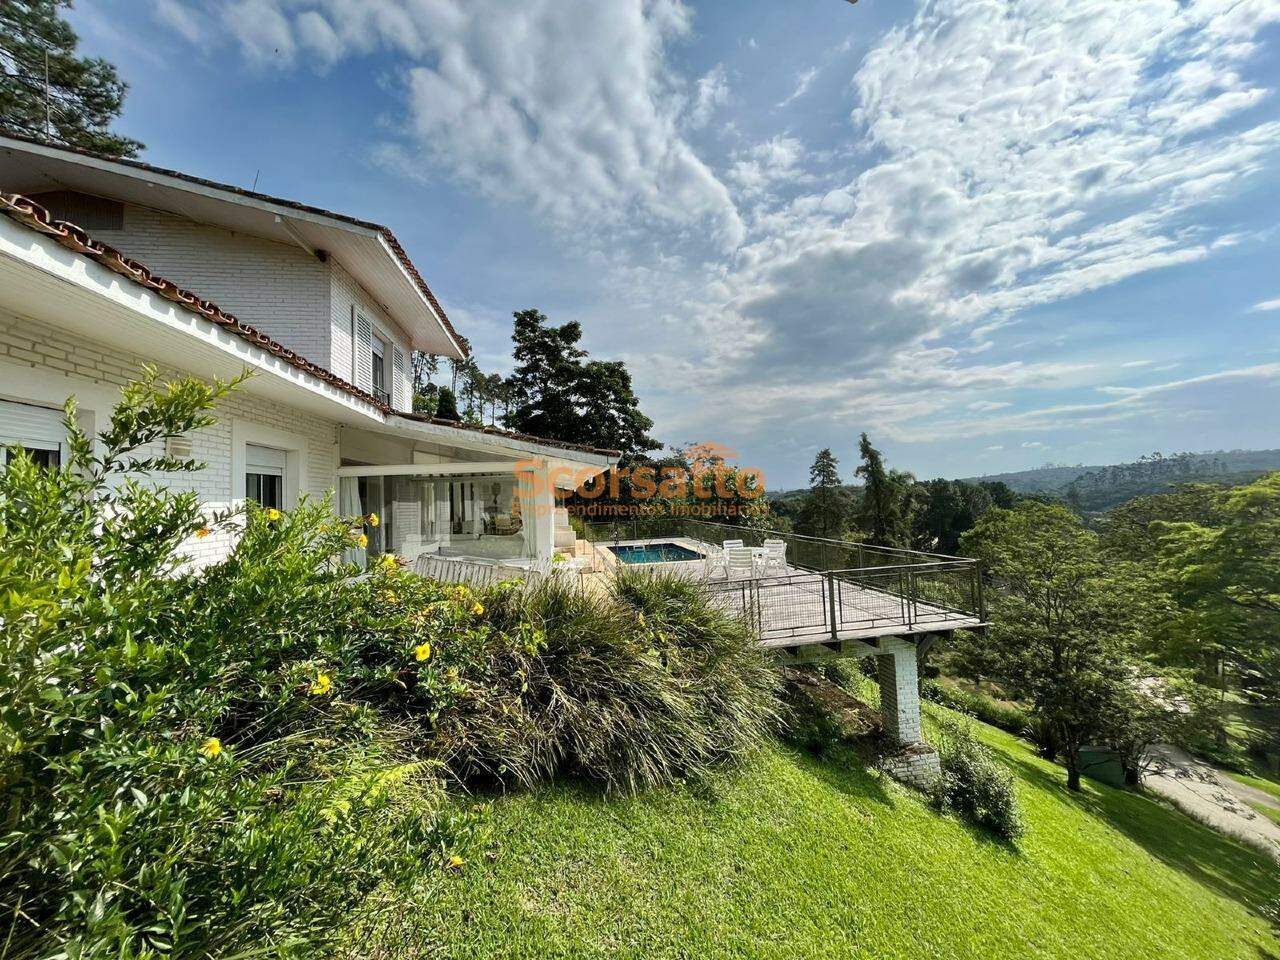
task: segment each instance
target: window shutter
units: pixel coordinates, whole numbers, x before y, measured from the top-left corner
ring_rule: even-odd
[[[67,435],[62,423],[63,411],[12,402],[0,401],[0,469],[7,461],[5,448],[12,444],[35,450],[48,450],[57,451],[60,459],[66,449]]]
[[[408,401],[405,383],[405,356],[403,352],[398,346],[393,346],[393,353],[391,393],[393,409],[401,410],[409,409],[412,405]]]
[[[356,361],[355,366],[357,387],[367,392],[372,390],[372,329],[369,320],[361,314],[357,313],[356,318]]]

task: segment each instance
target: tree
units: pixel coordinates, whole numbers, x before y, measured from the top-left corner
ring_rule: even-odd
[[[503,423],[521,432],[567,442],[618,450],[631,459],[661,447],[648,433],[653,422],[640,411],[629,373],[623,363],[616,361],[592,361],[579,345],[583,330],[576,321],[553,327],[539,310],[516,311],[513,333],[515,369],[508,381],[511,391],[510,408]]]
[[[912,518],[913,540],[920,548],[950,554],[958,553],[961,536],[970,529],[978,519],[994,506],[992,494],[987,485],[967,483],[963,481],[938,479],[916,484],[915,499],[920,505]]]
[[[60,14],[60,8],[71,7],[71,0],[0,0],[0,127],[22,136],[49,140],[113,156],[134,157],[144,145],[133,139],[111,133],[108,128],[121,112],[127,85],[120,80],[113,65],[103,59],[76,56],[78,36]]]
[[[503,402],[507,385],[501,374],[493,373],[484,376],[484,395],[489,407],[489,422],[491,426],[496,425],[498,404]]]
[[[547,317],[535,308],[514,313],[513,335],[515,368],[510,378],[513,395],[513,408],[507,419],[507,426],[525,433],[566,441],[580,432],[579,415],[574,397],[581,374],[581,365],[587,353],[578,346],[582,333],[580,324],[572,321],[558,327],[549,325]]]
[[[1192,617],[1201,637],[1212,638],[1245,692],[1264,705],[1280,709],[1280,473],[1273,473],[1250,484],[1214,492],[1206,519],[1177,522],[1158,522],[1152,525],[1158,535],[1159,567],[1175,598]],[[1280,731],[1271,730],[1272,740],[1280,743]]]
[[[457,407],[455,397],[452,390],[446,386],[441,386],[438,391],[434,416],[438,419],[457,422],[461,420]]]
[[[990,510],[961,541],[965,551],[983,560],[995,588],[990,594],[992,626],[987,633],[998,678],[1014,696],[1031,704],[1034,714],[1050,726],[1066,760],[1069,789],[1080,790],[1080,748],[1109,733],[1108,718],[1129,710],[1141,672],[1134,653],[1143,616],[1142,591],[1129,589],[1126,566],[1104,564],[1097,538],[1066,507],[1028,501],[1011,510]]]
[[[582,368],[576,392],[576,398],[584,414],[580,421],[578,442],[606,449],[620,450],[629,459],[659,448],[661,444],[648,434],[654,422],[641,412],[629,372],[621,361],[589,361]]]
[[[867,434],[862,433],[859,448],[863,463],[856,469],[856,475],[863,480],[864,488],[858,519],[870,543],[883,546],[907,546],[910,540],[912,517],[916,507],[914,492],[914,478],[910,473],[886,469],[882,455],[871,443]]]
[[[850,497],[840,481],[838,460],[829,448],[824,448],[818,452],[810,469],[810,490],[800,514],[798,522],[800,531],[810,535],[838,539],[843,533],[850,508]]]
[[[433,377],[438,374],[440,362],[440,356],[419,351],[414,351],[412,355],[412,369],[413,389],[415,394],[428,392],[427,388],[432,382]]]

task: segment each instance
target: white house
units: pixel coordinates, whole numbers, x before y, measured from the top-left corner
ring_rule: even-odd
[[[69,394],[78,397],[83,425],[92,434],[114,407],[120,388],[148,361],[172,373],[229,378],[250,369],[253,375],[218,411],[219,423],[174,443],[173,452],[207,462],[206,470],[165,481],[197,492],[212,509],[250,498],[286,509],[303,497],[334,493],[339,511],[351,516],[376,512],[383,522],[369,529],[370,553],[427,554],[529,563],[548,563],[556,548],[556,515],[552,484],[578,483],[616,463],[617,453],[421,417],[412,413],[411,351],[462,359],[467,349],[429,287],[390,230],[377,224],[139,163],[0,135],[0,447],[17,443],[52,463],[66,455],[60,407]],[[224,535],[190,544],[193,559],[204,562],[225,554],[230,545]],[[522,508],[513,493],[519,482],[538,492]]]

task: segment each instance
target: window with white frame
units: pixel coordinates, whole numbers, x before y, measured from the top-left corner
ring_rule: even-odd
[[[388,365],[388,359],[390,351],[387,343],[375,333],[371,339],[372,367],[372,392],[375,398],[385,403],[390,404]]]
[[[287,458],[286,451],[254,444],[246,444],[245,463],[245,495],[265,508],[284,509],[284,487]]]
[[[0,468],[13,458],[13,448],[21,448],[39,465],[47,467],[62,466],[66,452],[66,432],[62,422],[63,411],[23,403],[0,401]]]

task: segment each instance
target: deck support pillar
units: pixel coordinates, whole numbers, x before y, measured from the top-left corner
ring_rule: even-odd
[[[916,648],[913,643],[887,640],[883,643],[884,654],[876,654],[883,719],[886,734],[900,745],[907,746],[922,742],[920,702]]]
[[[897,748],[881,760],[881,767],[894,778],[925,790],[937,781],[941,774],[938,754],[923,740],[916,646],[911,642],[886,638],[881,645],[883,652],[876,655],[881,696],[881,711],[886,734]]]

